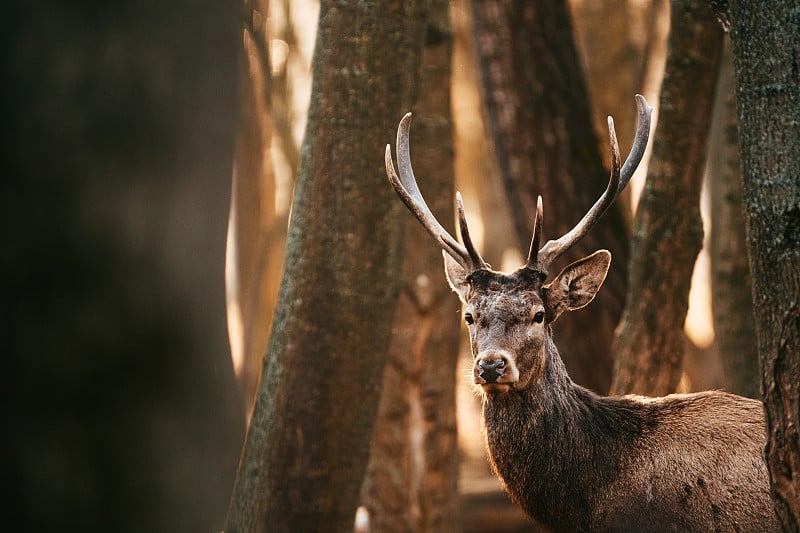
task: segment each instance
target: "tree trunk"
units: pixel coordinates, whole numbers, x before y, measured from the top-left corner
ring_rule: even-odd
[[[768,432],[766,455],[777,513],[785,531],[800,532],[800,365],[800,218],[800,66],[800,5],[794,0],[771,2],[768,8],[748,2],[730,2],[730,17],[737,99],[744,200],[751,273],[753,278],[753,299],[762,385]]]
[[[620,146],[629,147],[633,141],[637,117],[636,108],[631,103],[631,95],[642,93],[645,74],[646,54],[654,38],[653,23],[655,8],[653,1],[629,0],[570,0],[569,4],[574,22],[581,61],[583,65],[590,96],[593,123],[595,135],[600,142],[598,146],[605,165],[610,168],[610,153],[607,149],[607,114],[613,114]]]
[[[272,127],[270,115],[270,67],[268,41],[266,30],[268,1],[261,0],[255,4],[245,0],[242,37],[239,53],[239,115],[233,177],[226,274],[231,350],[243,396],[246,412],[250,412],[254,399],[277,295],[277,282],[272,281],[279,276],[285,248],[285,233],[276,217],[275,200],[275,182],[269,148],[271,143]]]
[[[227,525],[228,533],[251,531],[344,531],[352,528],[364,473],[390,335],[399,271],[398,203],[383,170],[383,145],[392,139],[420,52],[413,39],[414,5],[398,1],[352,4],[325,1],[321,6],[315,57],[311,105],[292,214],[285,271],[261,381],[231,503]]]
[[[647,182],[644,187],[635,218],[631,249],[629,293],[615,341],[616,364],[612,392],[644,394],[658,396],[674,392],[680,377],[685,342],[683,328],[688,307],[688,295],[694,263],[703,241],[703,230],[699,207],[701,184],[706,161],[707,143],[723,34],[706,3],[701,0],[682,0],[672,2],[672,21],[665,77],[662,87],[659,117]]]
[[[0,10],[0,41],[6,75],[1,103],[5,135],[2,150],[0,288],[3,300],[0,424],[4,444],[2,475],[7,487],[2,528],[7,531],[156,532],[220,530],[244,430],[244,418],[231,363],[225,321],[224,263],[236,110],[236,5],[228,3],[45,2],[5,2]]]
[[[709,152],[708,178],[711,203],[711,224],[710,247],[713,321],[716,341],[724,371],[726,390],[753,398],[759,398],[759,380],[758,357],[752,299],[752,282],[750,274],[745,233],[737,123],[732,61],[730,47],[725,46],[718,84]]]
[[[587,93],[573,39],[571,22],[564,2],[507,0],[475,1],[471,2],[476,47],[480,68],[485,118],[509,201],[521,251],[527,254],[536,208],[536,196],[542,194],[545,208],[544,238],[558,237],[570,229],[600,195],[608,179],[601,160],[592,128]],[[627,262],[627,228],[622,208],[615,205],[589,235],[568,254],[570,260],[602,247],[610,249],[616,260],[606,282],[607,288],[600,293],[591,313],[575,313],[559,322],[557,336],[560,352],[573,378],[578,382],[600,392],[605,392],[609,385],[612,363],[609,349],[614,328],[622,308],[625,291],[625,266]],[[629,103],[633,109],[633,94]]]
[[[453,113],[455,136],[455,165],[456,187],[461,193],[469,219],[478,218],[481,224],[474,223],[474,239],[484,258],[502,268],[504,263],[520,253],[504,186],[498,176],[497,165],[487,138],[481,108],[481,97],[479,93],[479,75],[471,22],[469,0],[456,0],[450,3],[451,23],[454,36],[453,61]]]
[[[459,324],[458,305],[445,280],[441,252],[413,217],[407,216],[405,228],[404,260],[399,299],[395,314],[394,333],[383,380],[381,400],[372,442],[368,472],[363,490],[365,505],[369,512],[370,526],[372,532],[436,532],[459,531],[458,456],[455,403],[455,373],[458,356]],[[419,13],[418,34],[425,44],[412,136],[415,172],[421,182],[428,205],[441,221],[453,221],[453,151],[450,109],[450,66],[452,42],[448,18],[448,1],[434,0]]]

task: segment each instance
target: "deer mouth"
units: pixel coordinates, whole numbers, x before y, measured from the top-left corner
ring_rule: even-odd
[[[487,383],[481,384],[482,389],[485,393],[490,394],[494,394],[507,393],[513,388],[513,384],[509,383],[498,383]]]

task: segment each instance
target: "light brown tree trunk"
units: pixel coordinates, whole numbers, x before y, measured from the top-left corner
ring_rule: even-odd
[[[298,15],[292,7],[298,3],[291,0],[272,0],[274,11],[279,12],[274,15],[275,22],[270,26],[275,33],[271,38],[278,40],[285,46],[285,56],[280,64],[273,62],[272,67],[271,116],[274,147],[281,155],[289,180],[293,181],[296,177],[300,161],[300,147],[295,136],[296,124],[305,120],[305,110],[301,111],[297,106],[297,95],[306,93],[306,84],[310,77],[310,68],[303,53],[306,43],[311,41],[310,31],[301,25],[312,16],[308,13]],[[308,5],[312,2],[307,2],[304,11],[308,11]]]
[[[712,295],[712,307],[715,337],[724,371],[725,388],[731,392],[759,399],[759,380],[758,357],[752,299],[752,282],[750,274],[745,233],[735,96],[730,46],[725,46],[718,84],[709,152],[708,179],[711,204],[711,224],[710,247]]]
[[[323,0],[320,10],[311,104],[291,219],[284,276],[260,385],[234,489],[226,529],[227,533],[261,531],[340,531],[351,530],[369,455],[368,451],[390,337],[399,273],[399,202],[387,182],[383,165],[383,146],[392,139],[406,96],[413,84],[420,51],[414,40],[414,5],[407,2],[342,3]]]
[[[479,215],[483,234],[478,237],[477,226],[472,230],[477,233],[473,237],[479,245],[482,256],[499,268],[507,253],[519,253],[517,247],[518,241],[513,225],[505,189],[500,178],[481,114],[481,99],[479,88],[479,74],[471,21],[469,0],[455,0],[450,6],[454,36],[453,105],[457,147],[455,160],[456,188],[461,192],[467,213],[474,217]]]
[[[735,73],[744,200],[751,273],[753,277],[753,297],[762,385],[768,432],[766,457],[771,477],[774,503],[785,532],[800,532],[800,374],[800,105],[800,5],[794,0],[782,0],[765,6],[747,2],[730,2],[731,35]]]
[[[384,375],[380,407],[373,436],[368,470],[363,491],[365,505],[369,512],[370,530],[374,532],[436,532],[459,531],[458,456],[455,410],[455,369],[458,357],[459,325],[458,304],[444,279],[442,253],[431,242],[430,237],[411,216],[406,216],[404,257],[399,299],[395,314],[392,342]],[[415,114],[411,137],[414,168],[429,205],[438,218],[446,223],[453,220],[453,149],[450,110],[450,65],[452,45],[447,0],[431,0],[418,12],[418,38],[425,41],[418,95],[413,109]]]
[[[471,2],[476,47],[480,68],[485,120],[508,196],[520,249],[524,257],[529,247],[537,195],[541,194],[544,202],[544,239],[558,237],[570,229],[599,196],[608,180],[593,133],[586,89],[573,39],[571,22],[564,0],[527,2],[506,0],[476,1]],[[612,363],[609,349],[613,331],[622,308],[625,289],[625,268],[627,260],[627,228],[622,208],[615,205],[592,233],[569,254],[569,260],[608,247],[615,256],[615,263],[591,313],[574,313],[558,325],[559,350],[572,376],[577,382],[604,393],[609,385]],[[630,94],[630,108],[635,106]]]
[[[631,146],[636,126],[636,107],[630,104],[632,95],[643,92],[646,53],[651,45],[650,40],[658,37],[652,32],[654,1],[626,0],[569,0],[582,65],[584,69],[591,102],[592,120],[601,155],[606,166],[610,168],[610,155],[607,149],[607,115],[613,114],[620,147]]]
[[[703,230],[699,207],[700,192],[707,152],[707,142],[723,34],[706,3],[701,0],[682,0],[672,2],[672,21],[665,77],[662,87],[659,116],[648,178],[641,196],[635,219],[631,248],[629,291],[624,312],[615,338],[614,351],[616,356],[614,378],[611,389],[615,393],[637,393],[657,396],[674,392],[680,377],[684,348],[683,327],[688,307],[688,295],[695,259],[702,246]]]
[[[229,328],[232,353],[247,412],[251,411],[269,334],[269,327],[277,298],[277,284],[285,250],[285,232],[281,223],[276,219],[274,174],[269,150],[272,132],[270,113],[270,95],[271,89],[268,38],[266,31],[268,1],[263,0],[253,3],[245,1],[239,53],[239,120],[237,133],[228,239],[228,262],[226,275],[228,296]]]

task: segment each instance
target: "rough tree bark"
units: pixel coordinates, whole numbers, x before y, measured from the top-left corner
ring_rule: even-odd
[[[592,129],[588,98],[573,37],[571,21],[564,1],[474,0],[471,5],[476,47],[481,73],[481,84],[485,118],[511,208],[520,249],[524,255],[529,247],[538,194],[542,195],[545,209],[544,238],[557,237],[569,230],[598,197],[608,180]],[[600,293],[591,313],[575,313],[558,325],[559,349],[572,377],[578,382],[600,392],[606,392],[610,381],[612,362],[609,349],[616,324],[623,306],[627,258],[627,227],[622,207],[615,205],[591,234],[575,247],[566,260],[589,254],[599,248],[608,248],[614,256],[615,263],[606,281],[607,288]],[[635,107],[630,94],[630,107]]]
[[[725,46],[718,82],[709,151],[708,180],[711,205],[711,231],[709,245],[711,265],[712,308],[715,337],[724,371],[725,387],[729,391],[753,398],[759,398],[759,378],[758,357],[752,299],[752,280],[750,274],[745,232],[736,112],[736,104],[730,46]]]
[[[383,379],[383,390],[371,447],[370,462],[363,490],[365,505],[369,512],[370,530],[374,532],[443,532],[460,530],[458,486],[459,461],[456,430],[455,393],[455,373],[458,356],[459,324],[458,304],[451,297],[443,272],[442,254],[412,216],[406,216],[404,258],[399,300],[396,308],[392,342]],[[450,65],[452,45],[447,0],[431,0],[418,12],[417,35],[425,41],[412,135],[414,169],[431,209],[443,223],[453,220],[453,150],[450,108]]]
[[[308,124],[292,213],[285,271],[260,385],[233,493],[226,529],[228,533],[259,531],[344,531],[352,528],[365,468],[391,329],[399,266],[399,202],[386,182],[382,148],[393,136],[419,53],[413,38],[413,2],[387,1],[355,4],[324,1],[321,5],[313,71],[314,78]]]
[[[784,531],[800,532],[800,105],[800,5],[794,0],[774,1],[767,7],[749,2],[731,1],[729,15],[734,62],[743,180],[743,190],[751,271],[753,278],[753,299],[762,385],[768,432],[766,456],[771,478],[774,502]]]
[[[703,230],[699,207],[699,199],[706,158],[708,136],[723,35],[707,4],[701,0],[672,1],[672,21],[665,77],[662,88],[658,123],[648,177],[641,196],[635,218],[631,247],[629,291],[624,312],[614,341],[615,369],[612,393],[636,393],[658,396],[673,392],[680,378],[685,342],[683,327],[688,307],[688,296],[695,259],[702,246]]]

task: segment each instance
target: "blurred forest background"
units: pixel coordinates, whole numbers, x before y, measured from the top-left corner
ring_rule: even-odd
[[[559,322],[555,337],[573,380],[600,393],[664,394],[718,387],[758,399],[766,378],[790,405],[769,426],[797,448],[800,237],[798,77],[800,10],[789,1],[777,2],[773,13],[749,13],[744,6],[686,0],[473,0],[353,3],[306,0],[246,0],[242,3],[64,2],[4,4],[0,24],[5,66],[2,291],[5,306],[2,405],[6,523],[10,531],[347,531],[427,531],[530,531],[535,526],[508,502],[484,460],[479,400],[466,379],[468,352],[456,297],[445,284],[440,253],[396,199],[383,171],[383,151],[404,112],[413,111],[412,160],[425,197],[439,220],[452,228],[454,190],[461,190],[479,250],[498,270],[515,269],[526,252],[537,194],[544,196],[545,238],[554,238],[574,225],[606,185],[608,159],[606,115],[613,115],[623,154],[635,131],[634,93],[642,93],[656,110],[648,155],[627,193],[566,260],[606,247],[615,257],[605,286],[591,307]],[[798,475],[777,496],[797,522]]]

